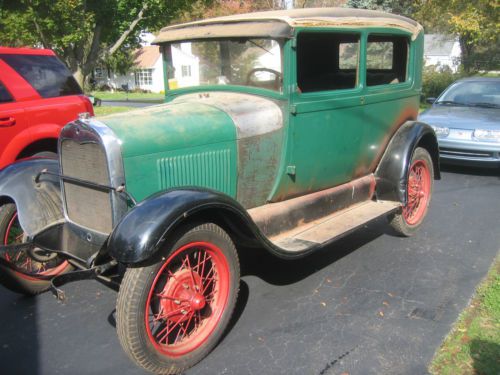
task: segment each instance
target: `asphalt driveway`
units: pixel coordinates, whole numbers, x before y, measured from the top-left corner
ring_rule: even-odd
[[[500,179],[499,172],[454,169],[443,172],[443,180],[436,184],[429,217],[421,231],[411,239],[396,238],[382,219],[314,255],[291,263],[277,260],[260,251],[245,256],[239,303],[232,328],[215,351],[187,374],[300,374],[323,375],[347,373],[352,374],[424,374],[435,350],[473,294],[475,287],[485,275],[500,247],[500,233],[497,229],[500,217]],[[66,286],[67,302],[63,306],[48,293],[28,300],[0,288],[0,373],[5,374],[143,374],[127,358],[121,350],[114,330],[114,315],[115,293],[95,282],[85,281]]]

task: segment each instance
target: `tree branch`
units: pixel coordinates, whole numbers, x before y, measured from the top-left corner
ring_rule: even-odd
[[[123,32],[119,39],[109,48],[108,53],[109,55],[113,55],[120,47],[134,29],[137,25],[143,18],[144,16],[144,12],[147,10],[148,6],[146,2],[144,2],[142,7],[137,16],[132,22],[127,30]]]
[[[34,10],[30,5],[29,8],[28,8],[31,14],[34,25],[36,30],[39,35],[41,41],[44,48],[50,48],[50,44],[48,43],[46,38],[37,20],[36,14]]]

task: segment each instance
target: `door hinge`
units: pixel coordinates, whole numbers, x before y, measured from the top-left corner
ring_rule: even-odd
[[[297,109],[296,105],[290,105],[290,112],[292,115],[296,115],[297,113]]]

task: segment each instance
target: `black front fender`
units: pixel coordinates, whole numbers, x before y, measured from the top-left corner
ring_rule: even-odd
[[[128,264],[138,263],[147,260],[157,252],[174,227],[182,221],[187,219],[195,214],[204,210],[213,209],[224,212],[226,216],[235,215],[247,225],[251,225],[252,221],[242,206],[231,198],[221,193],[212,190],[191,188],[181,188],[156,194],[146,199],[129,211],[115,228],[109,238],[108,243],[108,254],[120,262]]]
[[[407,183],[410,163],[414,150],[418,147],[423,147],[428,151],[433,161],[434,173],[434,179],[440,179],[439,158],[439,152],[437,139],[432,127],[424,123],[415,121],[408,121],[394,134],[376,170],[375,175],[377,182],[376,189],[377,199],[383,200],[398,201],[405,205],[407,202]]]
[[[44,158],[35,158],[33,159],[27,159],[10,165],[0,171],[0,204],[10,202],[14,202],[17,207],[18,219],[21,226],[27,235],[32,237],[41,232],[48,227],[60,222],[64,221],[59,178],[53,175],[45,174],[39,176],[38,181],[36,178],[43,169],[58,175],[59,171],[59,164],[57,160]]]

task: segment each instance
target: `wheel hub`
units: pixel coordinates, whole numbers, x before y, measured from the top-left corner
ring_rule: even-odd
[[[168,296],[168,298],[160,298],[160,303],[162,310],[172,316],[168,319],[175,322],[182,322],[189,319],[191,313],[202,310],[206,305],[206,299],[200,292],[201,278],[198,273],[190,269],[182,269],[170,275],[169,279],[160,295],[160,296]]]

